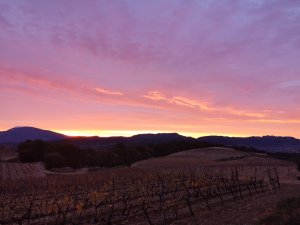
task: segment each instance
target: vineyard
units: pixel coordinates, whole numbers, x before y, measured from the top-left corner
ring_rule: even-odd
[[[42,177],[45,175],[44,174],[41,168],[38,164],[28,164],[16,163],[0,162],[0,181],[3,180],[13,180],[22,178],[35,177]]]
[[[279,175],[276,167],[264,167],[265,173],[260,173],[261,168],[252,168],[252,175],[248,175],[250,168],[228,167],[204,167],[195,169],[179,170],[174,169],[166,170],[143,170],[134,169],[123,174],[103,173],[95,172],[84,175],[64,176],[53,176],[45,178],[33,178],[4,181],[0,182],[0,224],[85,224],[146,224],[150,225],[169,224],[180,219],[194,216],[199,210],[209,211],[215,206],[224,204],[254,195],[278,190],[280,188]]]

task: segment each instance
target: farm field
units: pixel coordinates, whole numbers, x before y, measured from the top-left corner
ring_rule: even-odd
[[[300,195],[299,190],[300,185],[295,178],[297,175],[293,164],[259,155],[255,155],[224,148],[212,148],[208,149],[196,149],[159,158],[142,161],[135,164],[130,168],[112,168],[83,174],[63,175],[49,175],[44,177],[40,165],[11,163],[1,163],[2,173],[5,177],[0,180],[0,224],[51,224],[104,224],[108,225],[119,224],[140,225],[189,224],[193,225],[202,224],[256,224],[257,220],[264,215],[265,211],[273,207],[278,201],[287,197]]]
[[[299,174],[295,164],[287,161],[272,158],[263,154],[243,152],[229,148],[214,147],[208,148],[195,149],[172,154],[168,156],[159,158],[154,158],[138,162],[131,166],[135,168],[153,169],[157,168],[164,169],[172,169],[183,168],[187,169],[192,168],[202,168],[203,170],[208,169],[215,173],[221,170],[225,173],[230,173],[231,168],[234,167],[239,168],[240,176],[248,177],[253,175],[255,173],[265,177],[267,176],[267,168],[268,166],[277,168],[278,172],[283,180],[295,180]]]
[[[219,166],[223,165],[246,166],[265,166],[269,165],[286,166],[292,166],[294,165],[286,161],[275,159],[267,156],[263,154],[253,153],[249,153],[243,152],[229,148],[212,147],[210,148],[203,148],[190,150],[177,153],[164,157],[158,158],[154,158],[138,162],[133,165],[134,167],[145,168],[153,168],[157,167],[162,168],[174,168],[178,167],[183,168],[187,168],[203,166]]]
[[[21,224],[25,223],[34,224],[150,224],[167,224],[185,218],[192,217],[199,211],[210,211],[214,206],[260,194],[281,189],[275,169],[270,171],[270,182],[258,177],[252,177],[248,179],[240,179],[238,170],[232,168],[230,176],[226,176],[221,173],[212,175],[209,171],[191,170],[173,170],[155,171],[133,170],[120,176],[111,174],[105,177],[100,173],[72,176],[63,176],[44,178],[30,178],[26,180],[16,180],[9,182],[2,182],[0,186],[1,190],[0,205],[1,224]]]

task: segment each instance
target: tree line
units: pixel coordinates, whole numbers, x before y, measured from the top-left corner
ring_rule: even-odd
[[[154,143],[140,144],[136,145],[132,144],[117,143],[111,150],[91,149],[83,149],[75,145],[67,143],[47,142],[40,140],[28,140],[18,145],[18,154],[20,162],[26,163],[33,162],[37,162],[42,161],[45,165],[46,169],[66,167],[78,168],[83,167],[111,167],[124,165],[129,166],[135,162],[154,157],[159,157],[168,155],[177,152],[197,148],[209,147],[216,146],[205,142],[197,141],[189,142],[191,141],[174,141],[170,142],[153,144]]]
[[[42,161],[47,169],[53,168],[70,167],[74,168],[89,167],[102,167],[129,166],[135,162],[155,157],[160,157],[181,151],[197,148],[214,147],[217,145],[201,141],[171,141],[163,143],[148,143],[142,144],[118,143],[110,149],[83,149],[73,144],[61,142],[47,142],[40,140],[28,140],[18,145],[18,153],[20,162],[26,163],[31,162],[37,162]],[[253,148],[237,146],[233,149],[246,152],[258,152],[267,154],[275,158],[296,162],[300,171],[300,153],[268,153],[263,151],[259,151]],[[223,147],[223,145],[219,145],[218,146]]]

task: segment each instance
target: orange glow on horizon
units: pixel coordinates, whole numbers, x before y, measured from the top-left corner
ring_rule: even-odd
[[[189,132],[183,132],[167,131],[147,130],[143,130],[139,131],[135,130],[56,130],[54,131],[68,136],[75,137],[81,136],[84,137],[93,137],[91,136],[107,137],[118,136],[129,137],[140,134],[148,134],[169,133],[177,133],[184,136],[196,138],[206,136],[216,135],[217,136],[241,137],[246,137],[249,135],[237,134],[213,133],[209,133]]]

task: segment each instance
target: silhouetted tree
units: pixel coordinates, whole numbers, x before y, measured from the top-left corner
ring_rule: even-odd
[[[27,141],[23,143],[18,146],[19,158],[21,162],[34,162],[43,161],[45,154],[47,150],[47,143],[41,140],[34,140],[36,141],[27,140]]]

